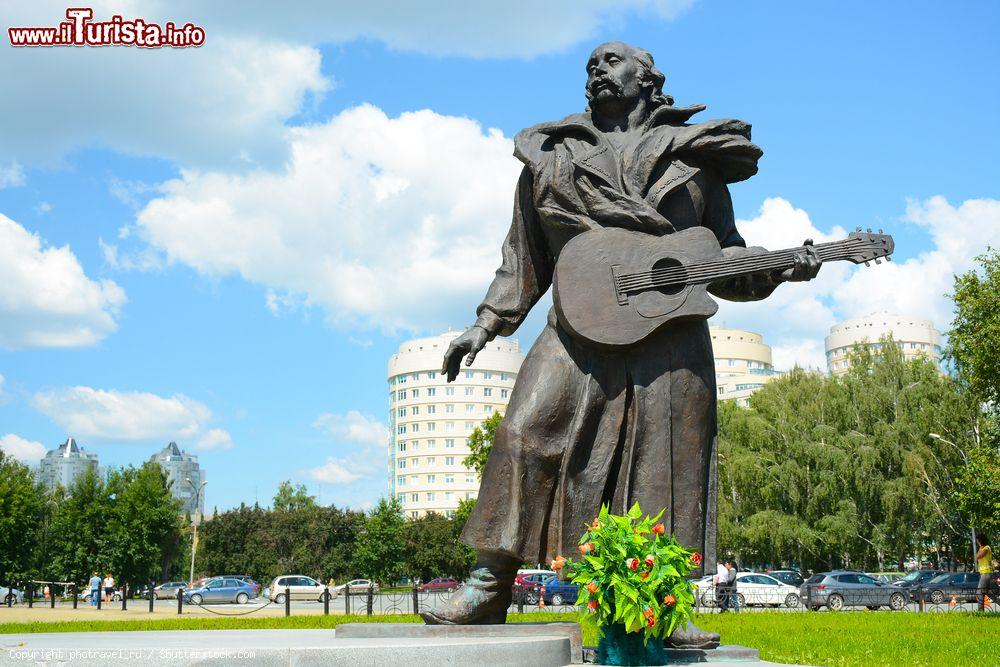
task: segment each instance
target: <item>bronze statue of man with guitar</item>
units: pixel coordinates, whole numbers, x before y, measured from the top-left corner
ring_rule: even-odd
[[[466,586],[455,593],[443,609],[423,614],[427,623],[466,624],[504,623],[516,571],[522,563],[545,562],[574,550],[580,535],[604,502],[622,514],[635,502],[651,513],[663,508],[668,527],[686,547],[702,552],[710,568],[715,564],[716,383],[708,320],[717,307],[708,294],[736,301],[765,299],[781,282],[811,280],[828,258],[863,261],[891,253],[889,236],[856,234],[844,242],[769,253],[761,248],[747,248],[735,225],[728,185],[755,175],[762,151],[750,141],[750,125],[737,119],[688,123],[704,106],[677,107],[662,90],[664,78],[648,52],[616,41],[596,47],[587,64],[587,111],[523,130],[515,137],[515,154],[525,165],[517,185],[512,224],[502,248],[502,263],[480,307],[475,325],[453,341],[444,358],[448,382],[494,337],[511,335],[552,284],[554,305],[545,327],[522,366],[483,475],[478,501],[461,538],[478,552],[477,563]],[[674,633],[674,645],[706,647],[718,642],[718,635],[689,627]]]

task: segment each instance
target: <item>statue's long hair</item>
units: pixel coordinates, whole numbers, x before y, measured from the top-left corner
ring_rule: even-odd
[[[652,90],[650,97],[651,106],[655,108],[663,105],[674,106],[674,98],[670,95],[663,92],[662,88],[665,82],[665,75],[655,66],[652,54],[645,49],[634,48],[634,56],[641,67],[640,78],[643,82],[651,84]]]

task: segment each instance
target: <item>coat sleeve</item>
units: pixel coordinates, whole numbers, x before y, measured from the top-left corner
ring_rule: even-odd
[[[477,310],[478,317],[475,324],[488,332],[491,340],[498,335],[509,336],[515,331],[535,304],[548,289],[551,284],[554,261],[543,232],[532,198],[532,174],[526,166],[522,171],[516,190],[512,224],[501,249],[502,261],[482,303]]]
[[[759,247],[748,247],[736,227],[731,197],[725,182],[713,178],[713,187],[709,187],[706,197],[703,225],[711,229],[715,234],[723,250],[724,257],[728,258],[765,253],[766,249]],[[760,273],[717,281],[709,285],[708,290],[715,296],[733,301],[750,301],[763,299],[770,295],[781,282],[769,273]]]

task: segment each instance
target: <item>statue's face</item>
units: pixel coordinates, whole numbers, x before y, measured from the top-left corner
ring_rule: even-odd
[[[605,103],[620,104],[638,99],[642,92],[640,80],[640,66],[633,54],[633,49],[627,45],[619,42],[610,42],[598,46],[592,53],[587,65],[588,78],[586,88],[592,107],[598,108]]]

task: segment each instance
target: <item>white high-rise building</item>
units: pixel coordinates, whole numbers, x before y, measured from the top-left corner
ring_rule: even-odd
[[[204,493],[201,493],[196,502],[196,489],[201,489],[201,484],[205,479],[205,474],[201,469],[197,457],[182,451],[175,442],[170,442],[166,447],[150,457],[149,461],[159,463],[166,473],[172,496],[182,502],[181,514],[204,515]]]
[[[748,405],[750,395],[762,387],[767,382],[782,374],[773,369],[771,349],[764,341],[761,334],[748,331],[712,326],[710,332],[713,348],[718,396],[719,400],[734,400],[743,407]]]
[[[942,336],[930,320],[881,311],[834,325],[825,339],[825,346],[828,368],[833,375],[842,375],[847,373],[849,366],[849,354],[855,344],[861,343],[866,344],[873,350],[879,348],[881,338],[890,333],[897,343],[906,359],[912,359],[918,356],[925,356],[936,363],[940,360]]]
[[[436,336],[404,342],[388,362],[389,402],[388,484],[390,493],[401,501],[405,515],[413,519],[433,511],[451,517],[461,500],[477,497],[480,481],[476,473],[462,464],[469,452],[467,440],[474,429],[495,412],[504,413],[523,358],[517,340],[499,338],[489,343],[477,356],[472,368],[463,366],[454,382],[448,383],[440,372],[443,356],[449,345],[462,332],[450,332]]]
[[[67,490],[71,489],[76,479],[88,469],[92,469],[99,478],[103,476],[103,471],[99,465],[97,453],[87,452],[82,448],[78,446],[74,438],[69,437],[66,442],[47,452],[39,464],[37,476],[45,488],[50,491],[60,486]]]

